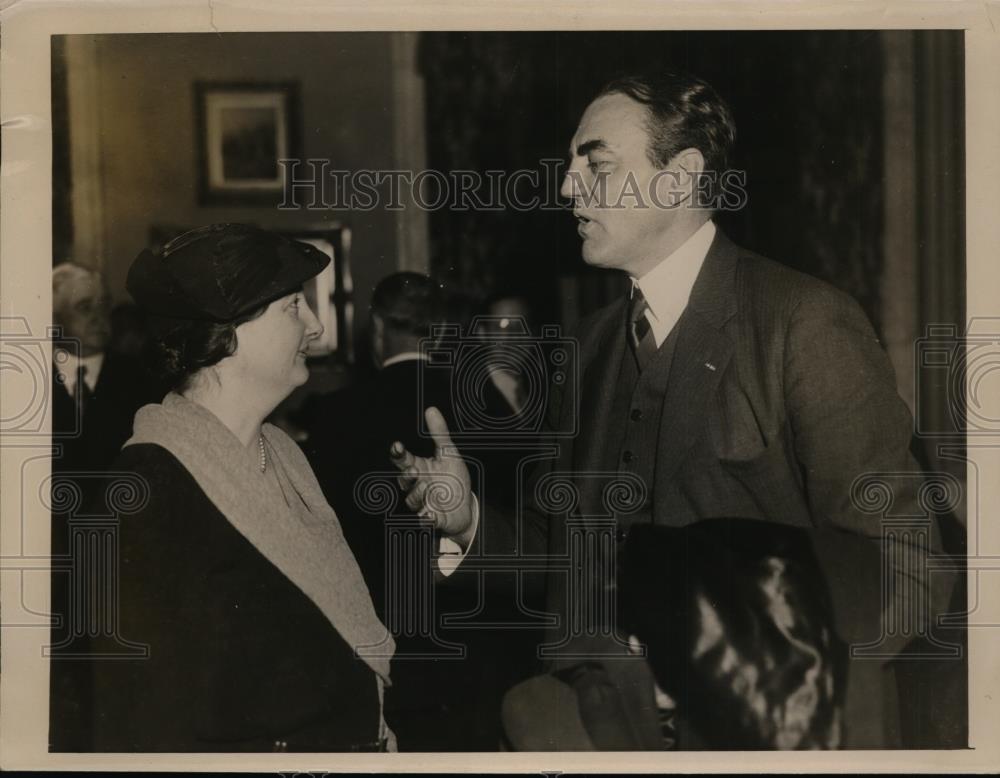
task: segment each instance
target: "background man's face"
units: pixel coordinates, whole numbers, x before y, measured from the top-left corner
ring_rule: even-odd
[[[571,163],[561,191],[563,196],[573,199],[575,215],[580,222],[578,230],[583,239],[582,254],[588,264],[609,268],[618,268],[640,276],[663,258],[661,246],[663,237],[675,220],[675,211],[663,207],[671,202],[669,178],[651,163],[647,155],[646,108],[625,95],[613,94],[598,98],[587,108],[571,141]],[[657,194],[655,202],[652,194],[654,188]]]
[[[87,356],[104,351],[107,347],[110,337],[110,302],[106,293],[99,281],[91,277],[74,283],[66,302],[55,314],[56,324],[61,325],[65,338],[78,340],[80,345],[80,356]]]

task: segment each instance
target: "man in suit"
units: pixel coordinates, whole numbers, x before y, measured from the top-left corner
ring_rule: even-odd
[[[431,456],[435,448],[420,419],[426,407],[438,407],[451,428],[456,428],[455,397],[460,388],[454,385],[450,371],[426,368],[432,327],[448,320],[444,298],[438,283],[421,273],[399,272],[382,279],[373,291],[370,316],[370,345],[377,372],[353,386],[306,402],[297,415],[309,436],[303,448],[358,560],[377,609],[395,633],[398,657],[392,669],[393,686],[386,694],[386,715],[402,750],[491,750],[499,741],[499,704],[503,690],[517,679],[519,670],[511,660],[514,648],[485,631],[448,628],[441,626],[441,615],[476,611],[480,594],[476,575],[460,570],[437,582],[434,593],[436,603],[432,613],[424,614],[442,641],[466,646],[466,658],[452,656],[426,635],[409,634],[406,625],[422,621],[413,602],[401,605],[386,588],[387,571],[396,576],[413,575],[415,580],[397,581],[391,591],[420,591],[424,569],[411,558],[404,564],[397,556],[401,547],[388,548],[384,515],[392,514],[395,522],[411,513],[402,503],[377,512],[365,503],[366,477],[394,471],[388,448],[397,438],[418,455]],[[459,448],[466,459],[478,461],[477,481],[507,480],[503,461],[474,439],[465,439]],[[486,416],[506,419],[513,411],[490,381],[480,387]],[[505,599],[493,592],[487,604],[496,609]]]
[[[53,269],[53,322],[60,331],[54,344],[52,382],[53,494],[65,495],[75,490],[80,497],[74,512],[104,511],[99,502],[108,483],[105,473],[132,432],[133,415],[143,405],[156,399],[139,360],[110,351],[111,323],[109,297],[100,273],[80,265],[66,261]],[[60,662],[59,655],[86,652],[87,637],[70,628],[72,614],[70,608],[73,570],[64,569],[55,561],[52,585],[52,611],[57,620],[53,625],[52,640],[55,647],[52,668],[51,701],[57,712],[52,729],[53,750],[75,750],[87,741],[87,717],[79,712],[85,708],[89,679],[82,664],[68,658]],[[69,556],[72,513],[53,509],[52,520],[51,553],[54,560],[65,560]],[[53,507],[63,504],[54,498]]]
[[[553,472],[573,474],[577,505],[571,513],[544,504],[526,512],[542,532],[521,531],[520,550],[529,550],[532,537],[547,535],[546,552],[554,559],[569,552],[567,519],[613,515],[616,525],[613,543],[620,550],[635,523],[680,526],[721,516],[760,519],[804,527],[831,527],[882,543],[882,515],[855,492],[856,479],[872,474],[891,492],[894,515],[927,515],[918,503],[919,469],[908,452],[912,426],[909,411],[896,392],[892,367],[857,302],[827,284],[735,246],[712,222],[713,180],[722,180],[736,132],[728,107],[707,83],[689,76],[664,72],[623,77],[608,84],[585,110],[570,144],[571,163],[561,193],[572,201],[586,263],[627,273],[632,282],[630,294],[584,319],[577,328],[579,358],[564,384],[552,387],[548,420],[553,430],[580,434],[561,445],[559,456],[539,471],[525,495],[537,495]],[[919,561],[927,546],[938,547],[933,517],[920,532],[897,538],[886,551],[885,625],[905,614],[920,621],[930,598],[930,577]],[[885,686],[880,661],[854,661],[847,694],[848,747],[893,745],[892,715],[876,688]],[[427,486],[441,472],[462,475],[462,462],[440,454],[425,459],[403,452],[397,459],[411,505],[424,505]],[[563,624],[562,666],[580,662],[579,655],[624,653],[614,612],[604,612],[591,627],[604,642],[587,641]],[[837,613],[837,627],[848,642],[877,642],[883,656],[899,651],[913,634],[870,634],[871,620],[853,621],[850,607]],[[559,572],[549,577],[549,610],[568,615],[594,597]],[[616,553],[598,551],[586,564],[597,570],[583,589],[613,590]],[[471,493],[464,505],[447,516],[450,527],[470,520],[478,509]],[[608,485],[617,478],[633,486],[630,494],[609,497]],[[874,587],[864,594],[865,604],[882,603],[883,592]],[[485,515],[479,526],[498,524]]]

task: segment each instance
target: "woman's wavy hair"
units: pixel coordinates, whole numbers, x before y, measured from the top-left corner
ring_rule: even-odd
[[[176,320],[151,317],[151,328],[155,334],[153,341],[155,350],[154,365],[159,378],[167,391],[182,392],[190,388],[194,376],[201,370],[212,366],[235,353],[238,346],[237,327],[262,315],[267,304],[230,322],[217,322],[202,320]]]

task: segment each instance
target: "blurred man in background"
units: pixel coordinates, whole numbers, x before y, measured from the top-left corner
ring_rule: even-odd
[[[455,406],[466,398],[448,370],[426,369],[433,327],[451,320],[440,285],[426,275],[400,271],[381,280],[373,293],[370,314],[370,346],[377,373],[348,388],[305,401],[296,421],[309,433],[303,448],[359,562],[379,614],[394,632],[398,651],[392,669],[393,685],[386,695],[386,717],[397,736],[401,751],[495,750],[500,738],[499,705],[503,690],[527,672],[531,637],[520,633],[494,634],[485,629],[442,628],[441,615],[476,612],[480,604],[480,577],[461,569],[434,586],[435,602],[425,614],[415,613],[412,603],[400,605],[393,592],[422,590],[426,565],[411,556],[414,548],[387,547],[385,517],[414,517],[395,486],[389,445],[401,439],[409,450],[430,456],[435,448],[421,421],[426,408],[437,407],[452,429],[460,428]],[[477,492],[492,479],[511,480],[498,470],[506,466],[492,454],[489,442],[465,438],[458,447],[476,472]],[[364,505],[364,479],[384,473],[399,502],[376,513]],[[514,412],[488,378],[476,393],[484,414],[493,418],[507,418]],[[466,657],[443,658],[440,644],[430,635],[412,634],[405,624],[430,623],[438,640],[466,646]],[[480,619],[500,620],[496,610],[513,604],[510,594],[491,592]],[[511,639],[524,643],[525,667],[519,671]],[[387,574],[396,580],[390,588]]]
[[[531,390],[529,378],[508,345],[510,340],[519,336],[531,336],[535,327],[529,302],[524,296],[516,294],[501,294],[488,299],[482,308],[483,314],[477,318],[478,328],[477,334],[495,339],[494,354],[494,367],[489,373],[493,383],[516,413],[520,413],[528,404]]]

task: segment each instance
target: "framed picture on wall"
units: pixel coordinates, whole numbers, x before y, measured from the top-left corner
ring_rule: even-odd
[[[283,169],[278,160],[299,157],[298,85],[294,82],[270,83],[195,82],[195,109],[199,142],[199,199],[205,205],[248,204],[275,205],[280,202],[283,185]]]

